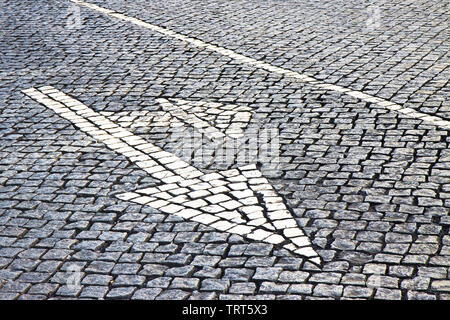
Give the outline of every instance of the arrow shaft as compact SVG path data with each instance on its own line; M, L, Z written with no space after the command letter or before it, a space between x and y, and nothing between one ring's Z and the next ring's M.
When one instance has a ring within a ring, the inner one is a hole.
M205 174L176 156L163 150L155 145L121 127L85 105L60 91L51 87L41 87L40 91L34 88L22 91L27 95L48 107L64 118L70 121L82 131L88 134L95 139L100 141L116 152L126 157L140 168L147 172L150 176L164 183L169 183L178 182L185 179L193 179Z

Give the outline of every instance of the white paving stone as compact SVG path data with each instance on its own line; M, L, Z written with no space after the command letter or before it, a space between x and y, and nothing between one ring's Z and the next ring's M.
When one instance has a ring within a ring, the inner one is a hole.
M268 212L268 217L273 221L277 220L286 219L292 218L292 217L288 210L278 210L276 211Z
M262 217L261 218L255 219L249 221L248 224L254 226L259 226L263 225L268 222L267 221L266 218Z
M302 236L300 237L290 238L291 241L296 245L300 247L310 246L311 245L309 240L306 236Z
M212 227L222 231L226 231L236 226L236 224L234 223L229 222L224 220L220 220L210 225Z
M202 214L196 216L191 219L192 220L196 222L202 223L208 225L218 220L219 220L219 218L213 215L209 214Z
M291 238L295 237L302 236L304 235L302 231L297 227L298 228L288 228L283 230L283 232L286 237Z
M133 201L139 204L146 204L148 203L156 200L155 198L146 196L139 196L141 197L134 198Z
M297 224L295 220L291 218L287 218L289 219L276 220L271 223L275 226L275 228L279 229L292 228L297 227Z
M160 189L153 187L149 187L151 188L146 188L137 190L136 192L137 192L149 195L152 194L161 192L161 190L158 190Z
M234 210L227 210L219 213L215 213L217 214L215 215L225 219L230 220L241 219L241 217L240 213Z
M190 185L188 186L193 190L203 190L207 189L205 190L212 188L212 186L208 183L204 182L202 183L198 183Z
M209 206L204 206L200 209L203 211L210 213L215 213L224 212L225 210L224 208L218 205L207 205Z
M246 183L231 183L227 185L227 187L233 190L246 190L248 188Z
M266 206L267 210L272 211L281 211L286 209L286 205L285 207L284 203L266 203ZM289 215L290 215L287 211L285 212ZM276 215L274 214L273 214L274 216Z
M190 201L190 197L189 199L186 195L178 195L178 196L170 198L169 200L170 202L178 204L183 205L185 202Z
M189 219L193 217L201 214L201 212L197 210L193 209L185 209L178 211L176 214L181 217L185 219Z
M262 176L261 172L258 170L252 170L248 171L242 171L242 175L247 178L258 178ZM266 183L268 181L264 179Z
M308 257L317 257L317 253L310 247L306 247L295 250L294 252L300 255L302 255Z
M255 205L259 203L258 199L255 197L247 197L249 198L239 199L239 203L240 201L244 206Z
M204 199L213 204L218 204L216 203L224 202L230 200L231 200L231 198L223 194L216 194L218 195L209 196Z
M273 233L264 230L259 229L255 230L251 233L246 236L249 237L251 239L259 241L263 240L271 236L272 234Z
M233 210L243 206L241 203L235 200L228 200L230 201L220 202L219 205L227 209L228 210Z
M177 189L172 189L168 191L171 194L177 196L179 195L188 193L190 190L186 188L175 188Z
M184 205L188 207L195 208L201 208L208 205L205 201L201 199L196 199L198 200L193 200L185 203Z
M161 199L168 200L173 198L173 196L166 192L158 192L160 193L156 193L151 196Z
M178 188L178 185L174 183L170 184L164 184L157 187L159 190L165 192L163 191L168 191L173 189Z
M274 234L265 239L265 241L274 244L279 244L285 241L285 239L281 236L277 234Z
M173 183L177 183L183 181L183 178L179 176L175 175L172 176L160 179L163 180L161 181L168 184Z
M230 191L231 190L224 186L218 186L220 187L216 187L209 189L208 188L209 192L211 192L213 194L225 193Z
M199 198L203 198L208 196L212 194L207 190L196 190L198 191L193 191L189 193L188 192L188 196L194 199Z
M164 200L158 200L154 201L146 204L154 208L158 209L169 204L170 203Z
M186 208L184 207L179 205L173 204L169 204L169 205L161 207L158 209L166 213L173 214L179 212L184 209Z

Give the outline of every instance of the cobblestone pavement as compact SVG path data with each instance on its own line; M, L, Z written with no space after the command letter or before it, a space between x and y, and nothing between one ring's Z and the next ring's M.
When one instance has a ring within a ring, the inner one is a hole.
M41 1L4 1L0 15L0 299L426 299L450 300L450 198L448 2L444 1L190 1ZM242 165L238 151L227 162L219 162L213 147L183 159L174 129L184 124L191 131L232 140L242 138L251 127L274 126L278 131L279 152L277 161Z

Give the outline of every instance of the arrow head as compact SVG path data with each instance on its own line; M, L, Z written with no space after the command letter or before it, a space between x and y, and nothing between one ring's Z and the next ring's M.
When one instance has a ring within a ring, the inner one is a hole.
M283 201L260 171L253 164L235 169L205 174L201 176L155 187L142 189L118 195L120 199L146 205L168 214L174 214L188 220L204 224L216 229L240 235L249 239L277 245L304 257L316 264L320 264L320 258L313 248L308 238L299 227L293 216Z

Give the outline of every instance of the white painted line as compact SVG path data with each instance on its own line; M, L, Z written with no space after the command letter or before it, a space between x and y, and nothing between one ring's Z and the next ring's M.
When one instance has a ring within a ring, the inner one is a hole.
M207 49L228 57L244 64L248 64L267 71L281 75L325 89L342 93L352 96L363 101L372 103L389 110L401 112L409 117L419 119L426 123L442 127L446 129L450 129L450 121L437 117L429 118L429 114L418 112L411 113L409 108L404 108L401 106L384 99L337 85L327 83L316 79L310 76L298 73L294 71L275 66L265 62L248 57L225 48L201 41L201 40L186 36L156 25L151 24L136 18L127 16L99 6L80 0L69 0L69 1L102 13L108 16L132 23L139 26L191 44L198 47Z
M165 213L172 214L252 239L280 246L302 256L319 265L322 261L280 197L253 164L230 170L205 174L172 154L163 150L139 137L74 99L47 85L39 90L33 88L21 91L28 96L54 111L59 115L68 120L84 132L103 143L117 153L122 154L152 177L160 181L159 187L147 188L121 194L117 198L152 207ZM247 198L256 198L256 204L247 204ZM199 193L195 199L187 197L192 193ZM257 200L260 193L262 199L261 203ZM229 190L239 190L238 194ZM182 195L188 192L188 196Z

